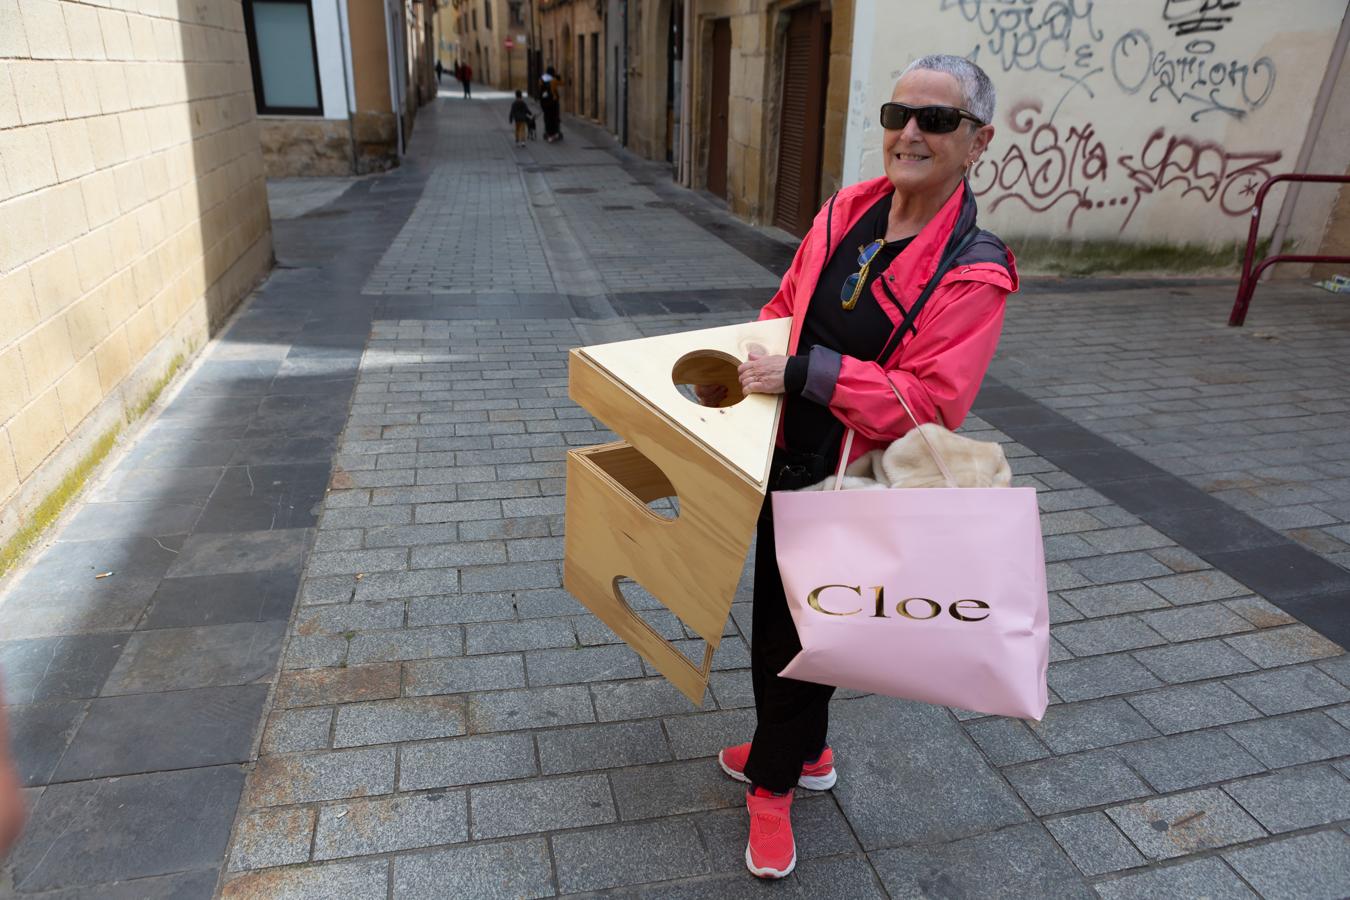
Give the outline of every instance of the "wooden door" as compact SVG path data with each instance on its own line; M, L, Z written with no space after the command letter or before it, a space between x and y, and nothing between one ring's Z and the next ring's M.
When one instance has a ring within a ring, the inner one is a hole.
M774 225L797 235L805 235L820 204L819 192L824 126L824 112L828 73L828 48L827 31L819 4L792 10L785 42L779 129L779 148L774 217Z
M714 24L712 42L713 53L711 83L708 163L706 180L707 188L711 193L723 198L727 197L727 157L730 73L731 30L729 19L718 19Z

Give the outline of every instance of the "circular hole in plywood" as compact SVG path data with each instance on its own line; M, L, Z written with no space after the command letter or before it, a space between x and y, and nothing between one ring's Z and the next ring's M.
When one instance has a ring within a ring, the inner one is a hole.
M691 402L701 405L694 390L699 385L718 385L726 390L725 396L714 406L721 408L733 406L744 399L738 376L739 360L727 353L710 350L697 350L684 355L675 364L672 371L673 382L682 395Z

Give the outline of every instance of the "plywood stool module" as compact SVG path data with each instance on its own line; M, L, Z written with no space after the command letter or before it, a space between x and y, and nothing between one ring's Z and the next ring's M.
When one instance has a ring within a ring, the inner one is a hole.
M692 700L700 704L763 501L782 397L758 394L741 397L734 370L756 343L772 354L786 353L791 323L785 318L573 349L569 357L569 396L625 440L568 452L564 586L592 612ZM617 584L625 577L641 585L707 643L702 665L698 666L652 628L624 600ZM722 383L730 389L727 404L720 408L703 407L680 393L675 383ZM678 514L671 520L657 514L646 504L664 497L678 497Z

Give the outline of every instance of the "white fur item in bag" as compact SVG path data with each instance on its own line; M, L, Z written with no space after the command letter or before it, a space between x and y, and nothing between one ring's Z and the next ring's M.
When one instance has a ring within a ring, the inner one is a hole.
M972 439L954 433L938 424L924 423L922 436L914 428L884 450L873 450L856 459L846 468L842 488L846 490L901 488L937 488L947 486L943 476L924 441L925 436L945 462L958 487L1007 487L1011 485L1011 471L1001 444ZM833 474L818 483L801 489L805 491L833 490L835 479Z

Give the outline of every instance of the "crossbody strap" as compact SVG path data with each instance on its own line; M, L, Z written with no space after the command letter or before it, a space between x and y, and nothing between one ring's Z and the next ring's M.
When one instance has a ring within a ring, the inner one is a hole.
M978 234L978 229L972 226L962 237L949 252L942 257L934 273L919 296L905 313L901 322L893 333L882 351L876 358L877 362L883 365L899 346L906 332L914 328L917 318L942 279L955 266L961 255L974 241ZM882 277L881 284L889 299L899 307L899 302L890 289L886 281Z

